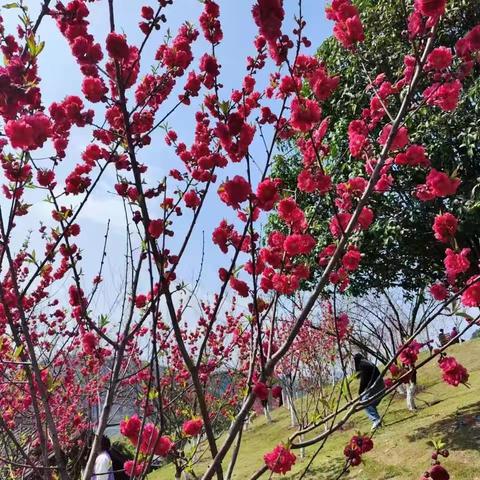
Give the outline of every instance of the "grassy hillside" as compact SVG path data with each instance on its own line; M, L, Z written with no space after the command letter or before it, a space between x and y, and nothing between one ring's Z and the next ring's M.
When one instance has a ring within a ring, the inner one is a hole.
M418 396L418 412L413 414L406 409L403 397L393 401L384 419L385 426L374 435L374 450L364 456L364 462L342 478L361 480L417 480L428 465L432 448L427 443L433 439L444 439L451 456L443 462L451 474L452 480L480 480L480 340L452 346L449 352L469 369L471 389L461 385L456 388L442 383L439 367L433 362L420 371L418 376L422 389ZM288 411L282 408L273 413L273 424L266 424L264 418L255 419L252 430L245 432L234 479L247 480L263 464L262 455L290 435ZM371 426L362 411L355 415L349 428L332 436L315 460L309 474L303 478L311 480L335 480L343 464L343 447L357 430L368 432ZM297 463L291 474L283 477L275 475L270 478L298 479L310 457L317 447L313 446L306 450L306 459L297 458ZM169 480L174 478L172 469L164 468L150 475L149 480ZM196 466L196 473L201 473L207 461ZM388 403L386 398L378 409L383 413Z

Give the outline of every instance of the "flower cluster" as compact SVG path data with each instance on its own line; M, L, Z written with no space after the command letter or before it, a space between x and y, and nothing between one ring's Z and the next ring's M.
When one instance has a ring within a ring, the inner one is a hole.
M412 340L407 344L401 347L400 352L398 358L402 363L408 366L413 366L418 359L418 355L420 351L424 344L420 343L415 340Z
M447 212L447 213L436 216L433 226L433 229L436 239L443 243L447 243L454 238L457 231L458 225L458 221L456 217L451 213Z
M166 456L171 452L175 445L175 443L167 436L160 436L160 433L157 427L152 423L147 423L142 426L142 420L136 415L135 415L120 422L120 433L127 438L128 438L133 445L138 446L140 453L145 455L149 455L153 453L160 456Z
M363 454L368 452L373 449L373 441L370 437L363 435L356 435L351 438L349 443L345 446L344 450L344 454L348 461L351 466L358 466L361 462L361 458Z
M125 462L123 466L126 474L131 477L140 476L143 471L145 467L145 465L143 462L139 462L135 463L134 460L129 460Z
M89 12L86 3L80 0L72 0L65 7L61 2L57 2L56 9L49 13L56 19L60 31L68 41L72 53L80 67L81 71L85 76L98 77L98 64L103 58L103 53L99 43L95 43L94 38L88 31L88 27L89 23L87 19Z
M275 473L285 474L291 470L296 461L296 456L289 449L282 445L277 445L274 450L264 455L264 460L269 470Z
M448 457L450 452L442 446L444 445L438 445L438 446L431 456L432 461L432 465L430 469L423 474L420 480L449 480L450 476L447 470L441 465L439 460L439 456ZM437 446L437 441L433 443Z
M204 10L200 16L199 21L200 24L205 37L210 43L215 44L219 43L223 39L223 34L220 22L219 17L220 12L219 7L213 0L208 0L205 2L205 6Z
M331 6L326 9L327 17L331 20L335 21L334 31L334 35L342 44L346 48L352 48L359 42L363 42L365 38L363 28L357 7L353 5L350 0L333 0Z
M190 436L195 436L199 435L202 430L204 424L202 419L200 418L192 418L194 419L187 420L183 423L182 430L185 435Z
M467 287L463 293L461 299L463 304L467 307L476 307L480 306L480 276L476 275L469 278L466 283Z
M439 365L442 371L442 379L448 384L456 387L461 384L466 384L468 380L469 375L466 369L459 363L458 363L454 357L442 356L439 360Z
M282 44L286 41L288 41L288 37L282 37L282 32L281 28L285 13L282 0L258 0L256 4L252 7L252 12L254 20L259 29L261 39L268 44L270 56L279 63L285 58L285 54L282 50ZM260 45L263 43L260 40Z
M403 365L399 366L394 363L389 367L389 370L391 377L385 378L385 384L388 388L392 386L395 382L399 381L403 384L409 383L414 370L410 370Z

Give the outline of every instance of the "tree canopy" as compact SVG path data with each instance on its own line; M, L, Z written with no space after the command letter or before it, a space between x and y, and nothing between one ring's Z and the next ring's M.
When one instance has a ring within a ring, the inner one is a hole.
M462 182L455 197L422 202L413 193L415 186L425 178L425 168L393 165L390 171L395 180L390 192L372 197L371 203L377 219L370 229L361 233L362 267L351 275L349 293L361 295L372 289L381 291L393 287L401 287L407 294L427 286L443 275L444 248L434 237L431 225L439 210L452 212L459 220L459 235L463 244L469 244L475 259L479 257L480 221L480 191L477 187L480 175L480 133L478 127L480 107L480 81L478 75L471 75L464 83L464 93L455 113L430 108L424 103L406 119L406 127L416 127L414 142L427 146L427 154L433 167L445 165L450 173L456 173ZM329 118L329 128L326 138L329 148L323 163L328 174L332 176L335 184L363 174L365 160L352 157L349 151L348 126L368 106L372 91L367 87L376 77L369 72L386 73L387 79L393 81L404 68L403 59L410 45L407 29L407 17L403 1L380 2L369 0L356 1L362 12L362 21L366 27L366 40L356 55L348 55L333 37L326 40L319 48L317 54L331 75L339 75L341 79L338 87L323 105L323 115ZM476 0L462 0L451 4L443 20L443 28L439 39L443 45L454 49L460 25L471 28L480 22L480 12ZM301 155L290 140L283 143L283 154L276 157L272 175L281 178L288 189L295 190L302 161ZM329 208L316 209L318 195L297 191L297 202L307 211L314 212L313 235L320 239L328 238L328 220L334 212L333 205ZM304 284L308 290L319 271L316 250L311 256L311 266L314 273L313 279ZM279 228L277 217L273 214L269 220L269 227Z

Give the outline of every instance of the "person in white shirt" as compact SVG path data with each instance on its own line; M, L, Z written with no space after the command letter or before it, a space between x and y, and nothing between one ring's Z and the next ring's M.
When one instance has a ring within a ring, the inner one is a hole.
M90 480L114 480L112 461L109 451L111 446L109 438L103 435L101 442L100 452L97 457L95 463L93 474Z

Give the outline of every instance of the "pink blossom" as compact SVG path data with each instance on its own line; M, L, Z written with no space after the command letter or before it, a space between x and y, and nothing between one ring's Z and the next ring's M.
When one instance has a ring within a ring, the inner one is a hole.
M434 221L433 230L435 234L435 238L441 242L446 243L451 240L455 236L457 229L458 225L458 221L456 217L451 213L447 212L447 213L436 216Z
M463 305L467 307L480 307L480 276L473 276L468 279L467 285L469 285L463 293L461 299Z
M294 98L291 103L291 114L290 123L293 128L301 132L306 132L312 129L316 123L320 122L321 116L321 109L316 101L308 99L302 99Z
M448 296L448 291L444 284L436 283L430 287L430 292L433 298L439 301L444 301Z
M264 455L264 459L265 463L270 470L275 473L285 474L290 471L292 467L296 461L296 456L289 450L282 445L277 445L274 450Z
M200 418L196 418L188 420L187 420L183 423L182 430L187 436L196 436L202 431L203 425L203 420Z
M460 384L464 384L468 381L469 375L466 369L462 365L458 363L454 357L444 357L439 360L439 365L443 373L442 377L445 382L451 385L456 387Z

